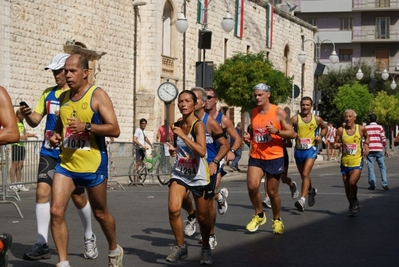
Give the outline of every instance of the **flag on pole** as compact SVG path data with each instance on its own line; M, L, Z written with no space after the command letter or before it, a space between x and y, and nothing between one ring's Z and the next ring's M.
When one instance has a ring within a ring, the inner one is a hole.
M240 38L244 37L243 36L244 30L244 0L236 0L236 5L235 22L235 26L234 35Z
M266 47L271 49L272 47L272 43L273 25L273 20L274 10L273 5L269 4L271 3L266 3Z
M207 22L207 18L204 16L206 15L205 10L208 6L208 4L209 0L198 0L197 7L197 23L201 24L202 25Z

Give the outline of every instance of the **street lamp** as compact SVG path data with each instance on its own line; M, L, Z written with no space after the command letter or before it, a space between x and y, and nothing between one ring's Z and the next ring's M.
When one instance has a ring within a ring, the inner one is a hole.
M136 112L137 107L136 103L137 93L137 30L138 14L139 10L138 6L142 6L146 5L146 2L142 1L135 1L133 2L134 16L134 38L133 59L134 70L133 77L133 132L135 131L136 127L136 118L137 110Z
M183 8L188 0L184 0L183 5L182 3L181 11L178 15L178 17L175 23L176 28L178 32L185 34L185 33L188 28L188 22L183 12ZM221 23L222 29L228 34L234 27L234 22L231 14L230 13L229 6L226 0L224 0L226 5L227 10L225 15ZM203 17L202 28L199 32L200 37L199 39L201 40L202 35L206 32L210 37L212 33L211 31L206 31L208 25L207 21L208 13L208 7L212 0L204 1L202 10L203 12ZM202 79L202 87L205 87L205 53L206 49L211 49L209 48L200 47L199 44L199 48L203 50ZM183 65L183 72L185 72L185 68Z
M397 74L396 73L393 77L392 82L390 85L390 87L392 90L396 89L397 85L395 81L395 79L396 75L399 75Z
M384 79L382 80L387 80L389 78L389 74L387 70L386 69L386 65L384 61L379 61L382 62L384 65L384 70L381 74L381 77ZM361 69L361 65L359 65L359 68L356 74L356 78L359 80L361 80L364 76L364 75ZM370 76L372 77L370 78L374 78L375 69L374 65L371 61L367 61L365 62L369 62L371 67L372 67Z
M310 39L305 40L303 34L302 37L302 49L299 53L298 56L298 60L302 67L301 76L301 97L303 97L304 76L303 65L307 60L306 54L304 51L304 44L309 41L314 43L315 47L315 56L316 54L315 60L318 66L320 63L321 49L321 45L326 42L330 42L333 46L333 50L330 56L329 57L329 61L334 64L339 62L339 58L335 50L335 44L331 40L327 39L320 41L318 36L317 41L317 43ZM315 72L316 80L316 87L314 100L315 104L315 114L318 115L318 105L319 99L318 92L318 76ZM322 64L323 68L324 70L324 64L323 66Z

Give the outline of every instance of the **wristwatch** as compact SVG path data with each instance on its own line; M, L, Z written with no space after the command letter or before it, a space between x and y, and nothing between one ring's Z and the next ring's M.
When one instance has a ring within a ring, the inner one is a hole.
M217 165L218 165L220 161L216 159L213 159L212 162L216 164Z
M230 149L231 152L235 153L235 150L234 149Z
M87 122L85 125L85 132L90 132L92 129L91 123Z

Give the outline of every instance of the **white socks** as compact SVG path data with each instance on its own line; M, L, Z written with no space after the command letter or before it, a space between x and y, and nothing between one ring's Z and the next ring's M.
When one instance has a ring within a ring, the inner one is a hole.
M91 220L91 207L89 201L88 201L85 207L77 211L82 222L84 229L84 233L85 239L89 239L93 236Z
M37 222L38 238L38 242L42 244L46 244L48 241L48 234L50 219L50 204L51 203L48 202L44 203L36 203L36 216Z

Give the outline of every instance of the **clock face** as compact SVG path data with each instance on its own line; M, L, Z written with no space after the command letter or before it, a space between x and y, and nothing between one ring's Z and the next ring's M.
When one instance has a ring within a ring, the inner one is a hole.
M165 82L160 85L158 89L158 97L164 102L171 102L175 100L178 94L178 90L175 85L169 82Z

